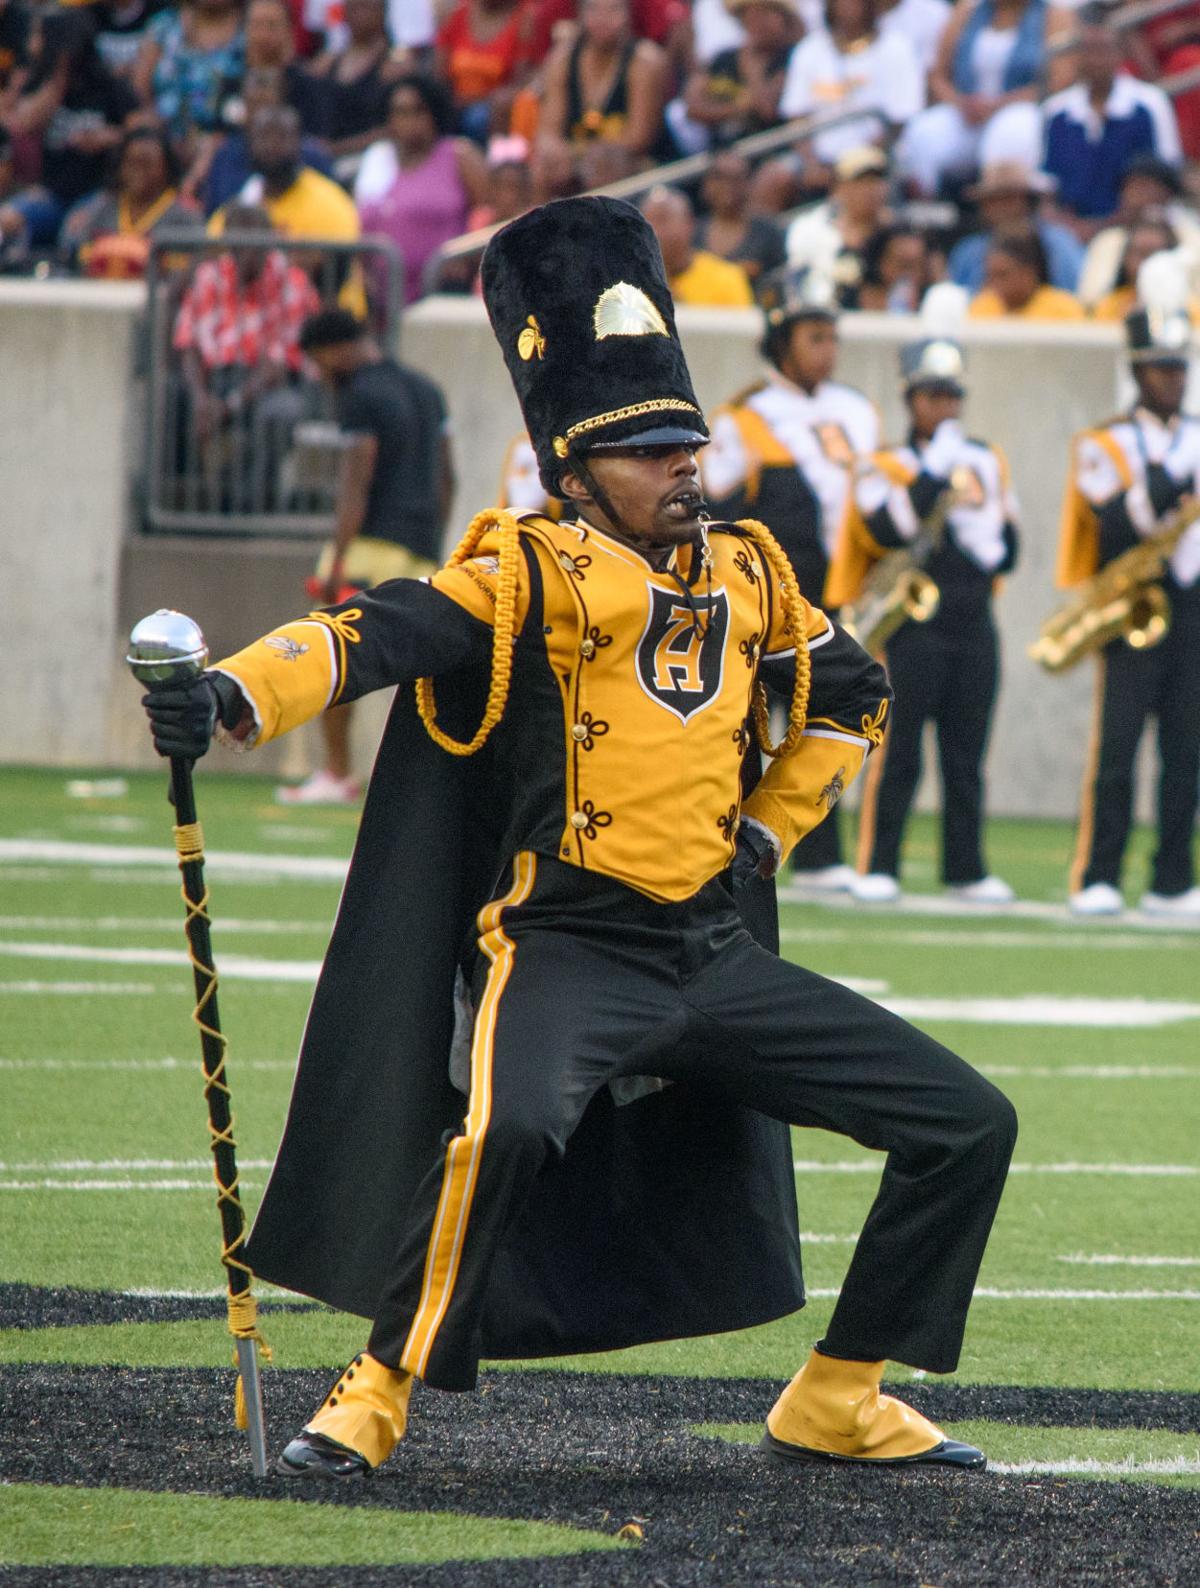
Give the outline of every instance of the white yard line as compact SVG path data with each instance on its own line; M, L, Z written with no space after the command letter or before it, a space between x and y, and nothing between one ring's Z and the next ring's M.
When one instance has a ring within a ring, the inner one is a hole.
M0 915L0 931L52 931L153 932L180 936L183 930L183 910L170 917L106 915L102 916L36 916ZM299 935L328 935L329 925L324 921L260 919L230 917L222 915L215 924L222 934Z
M1067 1065L1058 1067L1041 1065L1000 1065L979 1065L980 1072L990 1077L1011 1078L1110 1080L1127 1080L1196 1079L1200 1074L1200 1067L1171 1065Z
M113 948L84 945L0 941L0 957L54 960L78 963L136 965L166 967L186 967L191 963L183 950L146 948ZM321 967L319 960L273 960L222 954L218 967L221 977L227 980L293 982L313 984Z
M853 990L879 999L883 1006L908 1019L1002 1025L1096 1028L1150 1029L1200 1018L1200 1003L1131 998L1060 997L1034 994L1008 998L949 999L887 994L888 983L867 978L834 978ZM106 947L89 945L0 940L0 957L86 963L185 968L189 962L183 949ZM222 954L218 969L226 980L313 984L320 969L320 960L283 960Z
M0 995L11 994L91 996L98 995L147 995L158 991L152 984L120 982L106 983L68 981L52 982L26 980L10 981L0 980Z
M988 1471L996 1474L1028 1476L1032 1475L1118 1477L1164 1477L1200 1475L1200 1461L1180 1457L1161 1461L1138 1461L1132 1458L1124 1461L1106 1462L1093 1458L1059 1461L1030 1461L1015 1463L1006 1463L989 1460Z
M212 1191L214 1187L213 1179L105 1180L57 1180L50 1177L31 1180L0 1180L0 1192L59 1191L77 1192L150 1191L155 1192ZM242 1190L261 1190L261 1182L247 1182L243 1180L238 1182Z
M1056 932L987 930L967 933L952 929L880 928L867 918L850 927L781 928L780 938L783 943L820 945L844 943L930 948L975 949L1096 950L1185 950L1194 954L1198 945L1194 933L1169 936L1164 932L1066 930Z
M1200 1301L1200 1290L1152 1290L1146 1289L1121 1291L1059 1288L1004 1288L983 1286L976 1288L973 1293L975 1300L1029 1300L1062 1302L1105 1301L1125 1302L1136 1301ZM805 1287L806 1296L811 1299L835 1299L841 1294L837 1287Z
M168 1170L173 1171L197 1171L211 1168L212 1160L204 1158L182 1160L154 1159L114 1159L101 1160L79 1159L13 1161L0 1161L0 1173L47 1173ZM239 1159L239 1168L270 1169L273 1160Z
M0 1057L0 1071L80 1071L184 1072L190 1074L199 1070L201 1059L181 1060L170 1056L157 1059L84 1059L48 1057L23 1059ZM255 1060L238 1057L229 1063L236 1072L292 1072L296 1067L296 1060ZM145 992L154 990L147 984ZM102 990L110 990L105 983Z
M1200 1257L1161 1256L1077 1253L1057 1256L1056 1261L1069 1265L1151 1267L1176 1267L1195 1268L1200 1267Z
M1149 1029L1200 1018L1200 1004L1135 998L1065 997L1031 994L1006 998L947 998L892 996L879 1000L891 1011L913 1021L943 1021L999 1025L1046 1026L1053 1027Z
M1046 1163L1015 1162L1010 1165L1009 1174L1043 1174L1077 1176L1088 1175L1145 1177L1200 1177L1200 1166L1165 1164L1108 1163L1092 1164L1077 1162ZM822 1173L833 1174L882 1173L883 1155L874 1158L828 1161L795 1159L792 1166L797 1173Z
M31 862L64 866L160 866L174 859L165 847L42 840L0 839L0 861ZM250 874L315 881L342 882L348 869L348 861L332 857L312 857L288 855L268 856L246 852L212 850L205 853L206 868L214 874Z
M778 891L781 902L825 909L836 912L855 911L865 923L896 916L915 916L986 920L1031 920L1060 922L1078 929L1099 932L1136 925L1139 930L1200 932L1200 923L1155 919L1132 911L1117 917L1093 919L1084 926L1080 919L1069 912L1065 904L1030 900L1017 900L1005 906L987 906L938 895L906 893L894 904L863 906L846 894L819 894L793 882L780 884Z

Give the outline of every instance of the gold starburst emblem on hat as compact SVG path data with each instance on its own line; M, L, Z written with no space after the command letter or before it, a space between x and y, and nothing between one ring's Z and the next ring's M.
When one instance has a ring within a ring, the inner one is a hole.
M536 317L532 314L527 317L526 325L519 334L517 341L519 355L526 363L536 356L540 360L545 358L546 341Z
M669 335L664 319L650 298L640 289L626 282L618 282L604 291L596 302L593 315L596 340L616 336Z

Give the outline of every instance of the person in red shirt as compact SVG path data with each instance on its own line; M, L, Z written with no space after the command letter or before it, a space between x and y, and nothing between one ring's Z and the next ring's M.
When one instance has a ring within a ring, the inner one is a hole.
M199 264L180 305L171 342L181 361L185 434L182 449L184 463L198 452L204 484L226 501L232 492L242 510L264 507L272 493L275 470L296 423L309 412L309 390L302 379L301 328L320 303L308 274L269 243L274 233L266 212L254 205L232 204L224 213L228 232L263 232L263 246L236 246Z
M460 131L484 144L490 130L506 130L506 112L513 94L532 68L536 7L532 0L460 0L437 34L439 75L448 83L460 113ZM504 125L493 126L493 118Z

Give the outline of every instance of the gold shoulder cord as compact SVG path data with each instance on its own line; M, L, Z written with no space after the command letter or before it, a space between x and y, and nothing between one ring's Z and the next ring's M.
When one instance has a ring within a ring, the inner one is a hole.
M221 1261L227 1270L236 1269L246 1276L247 1288L238 1294L226 1293L228 1331L235 1338L250 1338L257 1342L266 1361L271 1360L271 1349L260 1333L257 1322L257 1300L249 1284L254 1276L247 1264L236 1255L235 1247L240 1244L240 1235L237 1243L222 1244ZM206 985L192 1012L192 1018L204 1035L219 1044L221 1057L212 1074L205 1072L205 1091L216 1089L229 1097L229 1088L224 1078L228 1044L224 1034L208 1023L205 1017L206 1006L217 994L218 978L215 969L197 959L191 943L191 935L187 932L188 954L193 968L205 978ZM204 843L201 823L174 826L175 843L180 866L204 860ZM186 912L185 928L195 916L209 923L207 883L200 901L190 899L185 883L181 890ZM229 1202L241 1207L238 1179L227 1185L222 1181L214 1157L214 1180L217 1190L217 1203ZM239 1428L246 1429L248 1421L244 1387L239 1374L235 1394L235 1420ZM236 1148L232 1117L225 1131L219 1133L210 1120L209 1127L212 1149L221 1141Z
M804 604L792 566L782 548L765 525L753 519L738 520L737 527L747 533L770 565L783 605L785 629L794 640L796 661L794 683L787 730L779 745L771 745L768 707L765 688L761 681L756 682L753 701L753 713L759 746L767 757L778 758L790 754L797 746L806 724L811 681L811 665L804 619Z
M447 567L457 566L470 559L486 534L495 528L499 533L499 564L490 683L486 706L481 724L469 742L455 740L437 725L432 678L420 678L415 682L417 707L423 726L437 745L453 755L468 756L479 750L502 717L507 701L511 679L520 552L518 520L510 511L491 508L476 515L448 562Z

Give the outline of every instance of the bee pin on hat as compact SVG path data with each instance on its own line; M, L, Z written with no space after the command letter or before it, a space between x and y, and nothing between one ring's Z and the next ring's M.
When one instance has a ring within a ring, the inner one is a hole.
M546 490L557 494L562 473L594 451L615 447L704 444L709 437L675 327L673 305L654 231L632 205L606 197L557 200L526 213L499 232L487 248L482 267L482 290L489 316L519 400Z

